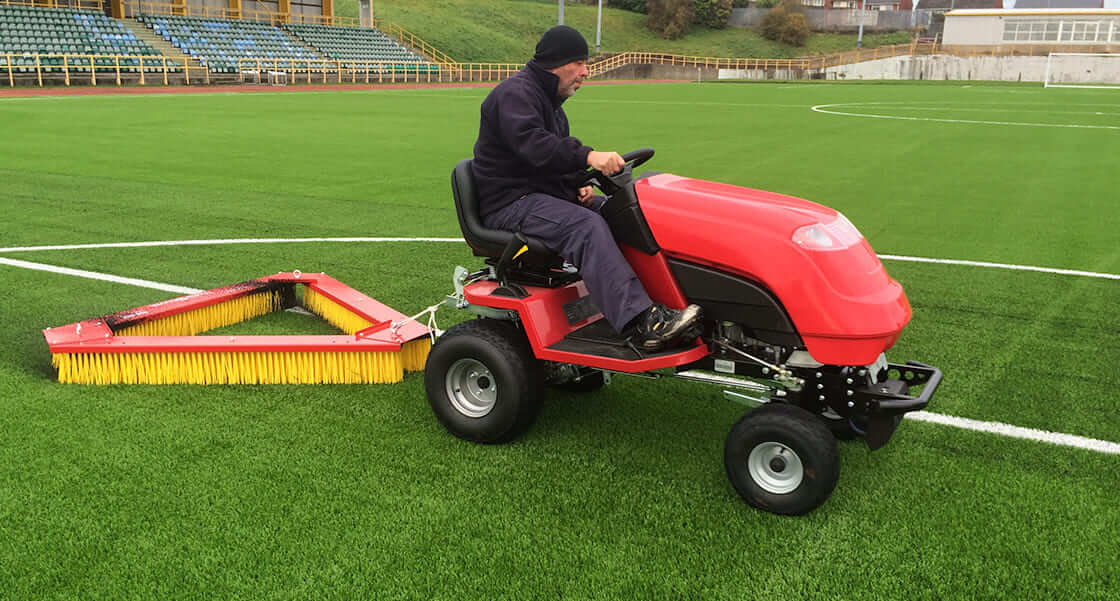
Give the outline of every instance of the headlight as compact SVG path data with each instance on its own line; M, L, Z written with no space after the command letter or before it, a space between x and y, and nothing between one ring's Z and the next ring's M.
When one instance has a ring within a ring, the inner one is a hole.
M836 218L828 223L820 223L803 226L794 232L792 239L798 245L809 250L823 251L840 250L846 249L859 243L864 238L858 230L844 215L837 213Z

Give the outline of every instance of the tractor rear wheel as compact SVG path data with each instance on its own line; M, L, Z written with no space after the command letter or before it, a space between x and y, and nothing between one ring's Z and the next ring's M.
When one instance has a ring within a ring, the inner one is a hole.
M808 513L823 503L835 488L839 473L836 439L819 418L799 407L782 403L770 403L749 412L734 425L727 437L725 447L725 466L729 479L742 498L754 507L777 514L798 515Z
M511 323L490 319L479 319L458 324L447 330L431 349L425 368L425 386L430 406L442 425L457 437L480 443L500 443L510 441L526 431L539 413L543 394L540 362L535 358L523 333Z

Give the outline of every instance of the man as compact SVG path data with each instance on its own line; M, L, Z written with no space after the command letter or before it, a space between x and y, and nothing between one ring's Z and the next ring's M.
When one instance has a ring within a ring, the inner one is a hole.
M594 209L599 203L590 186L582 186L588 166L610 175L625 167L619 153L595 151L569 135L569 125L561 105L579 89L587 73L588 45L580 33L562 24L547 31L537 44L535 54L523 69L493 89L482 104L479 136L474 149L473 171L480 199L481 220L489 228L519 232L537 239L579 268L591 297L610 324L644 350L660 351L700 318L700 308L694 305L678 311L653 303L619 250L604 219Z

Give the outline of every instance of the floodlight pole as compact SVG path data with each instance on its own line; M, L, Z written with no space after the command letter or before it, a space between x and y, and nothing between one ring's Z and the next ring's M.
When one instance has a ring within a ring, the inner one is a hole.
M601 26L602 16L603 0L598 0L598 7L596 31L596 41L595 48L596 54L600 54L601 38Z
M558 0L558 24L563 26L564 22L564 0Z
M866 8L866 0L861 0L860 8L859 25L859 29L857 41L857 48L862 48L862 41L863 35L865 14Z

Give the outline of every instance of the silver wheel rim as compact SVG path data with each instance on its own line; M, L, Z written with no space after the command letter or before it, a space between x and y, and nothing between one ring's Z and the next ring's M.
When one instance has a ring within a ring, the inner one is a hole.
M788 446L775 442L764 442L754 447L748 457L747 463L751 478L765 491L775 494L786 494L795 490L802 482L804 475L803 465L797 454Z
M447 372L445 379L445 389L452 406L463 415L474 418L480 418L490 414L495 404L498 390L496 380L485 365L475 359L465 358L455 362Z

